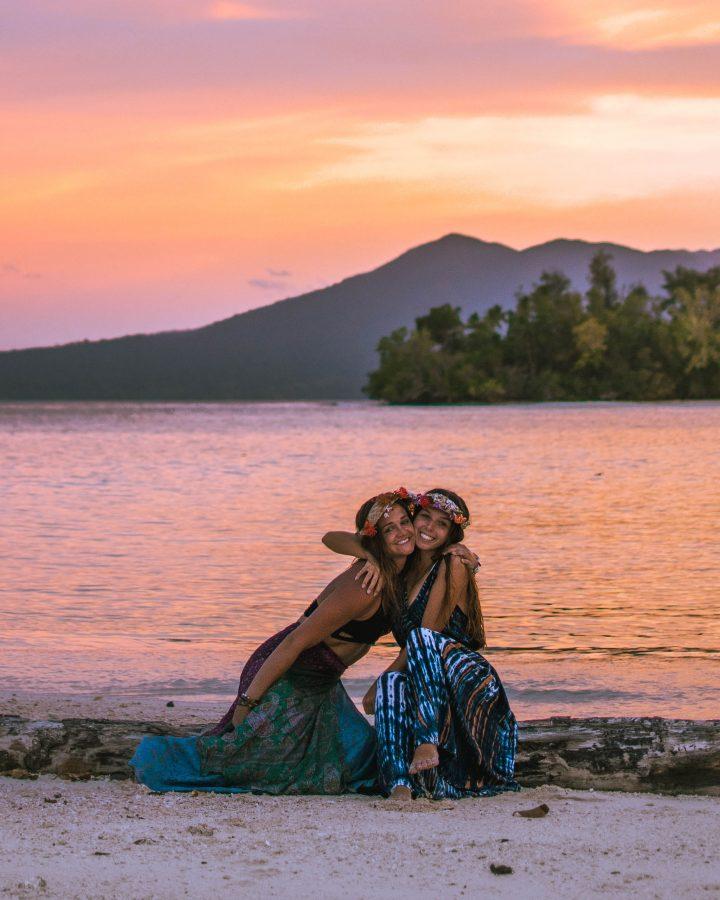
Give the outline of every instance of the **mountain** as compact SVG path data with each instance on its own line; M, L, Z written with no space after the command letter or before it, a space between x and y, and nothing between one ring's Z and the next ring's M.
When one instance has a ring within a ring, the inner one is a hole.
M464 313L485 311L494 304L511 305L519 287L530 288L545 269L563 270L578 289L584 289L589 261L599 248L611 253L620 286L643 282L652 293L660 290L663 271L681 265L703 270L720 264L720 250L691 252L682 250L641 251L619 245L571 240L555 240L520 251L458 234L452 234L411 249L389 263L326 288L249 311L201 328L0 353L0 399L143 399L147 400L304 399L359 398L367 373L377 366L375 348L380 337L400 326L412 326L414 318L445 302L462 308Z

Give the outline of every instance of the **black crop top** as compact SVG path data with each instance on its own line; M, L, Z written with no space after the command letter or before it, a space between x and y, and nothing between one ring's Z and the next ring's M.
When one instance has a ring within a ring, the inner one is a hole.
M373 644L383 635L390 631L390 625L380 604L375 613L366 620L351 620L331 634L333 638L344 641L363 644ZM304 615L309 616L319 606L315 599L305 611Z

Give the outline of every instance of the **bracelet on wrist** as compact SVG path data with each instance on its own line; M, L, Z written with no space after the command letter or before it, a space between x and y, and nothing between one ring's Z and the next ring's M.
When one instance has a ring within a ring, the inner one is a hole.
M254 709L259 703L259 700L255 700L250 698L247 694L241 693L238 698L237 705L247 708L250 710Z

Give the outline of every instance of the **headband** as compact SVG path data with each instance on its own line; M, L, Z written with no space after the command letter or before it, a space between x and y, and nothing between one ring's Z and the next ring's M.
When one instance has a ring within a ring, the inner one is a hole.
M388 516L393 505L400 500L408 501L410 513L414 512L417 507L424 508L431 507L446 514L456 524L464 528L469 526L469 519L455 502L445 495L439 492L419 493L409 491L403 486L394 491L383 493L374 498L373 504L366 518L365 523L359 534L365 536L374 537L377 533L377 522L382 518Z
M381 517L387 517L394 504L401 500L405 500L410 501L411 512L414 508L418 495L411 493L405 487L401 487L396 490L377 495L374 499L373 505L369 511L363 527L358 534L365 536L372 537L377 534L377 523Z
M437 492L424 493L416 497L416 504L422 508L431 507L448 515L454 523L462 527L467 527L469 524L469 519L455 502L445 495Z

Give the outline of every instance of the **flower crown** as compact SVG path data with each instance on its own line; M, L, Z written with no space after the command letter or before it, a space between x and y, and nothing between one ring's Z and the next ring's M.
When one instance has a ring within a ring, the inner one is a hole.
M445 495L437 492L431 492L418 495L416 495L416 502L419 507L424 508L430 507L443 512L448 515L454 523L464 528L469 525L469 519L455 502Z
M469 526L469 519L455 502L443 494L437 492L423 493L411 492L403 486L394 491L383 493L374 498L374 502L369 512L364 525L359 534L363 536L374 537L377 533L377 523L381 517L387 517L393 505L400 500L408 501L409 510L411 514L418 508L426 508L431 507L447 514L454 523L464 528Z
M410 512L414 511L418 495L408 491L405 487L401 487L396 490L380 494L375 497L373 504L368 514L364 525L359 534L363 536L374 537L377 533L377 523L381 517L387 517L394 504L400 500L405 500L410 502Z

